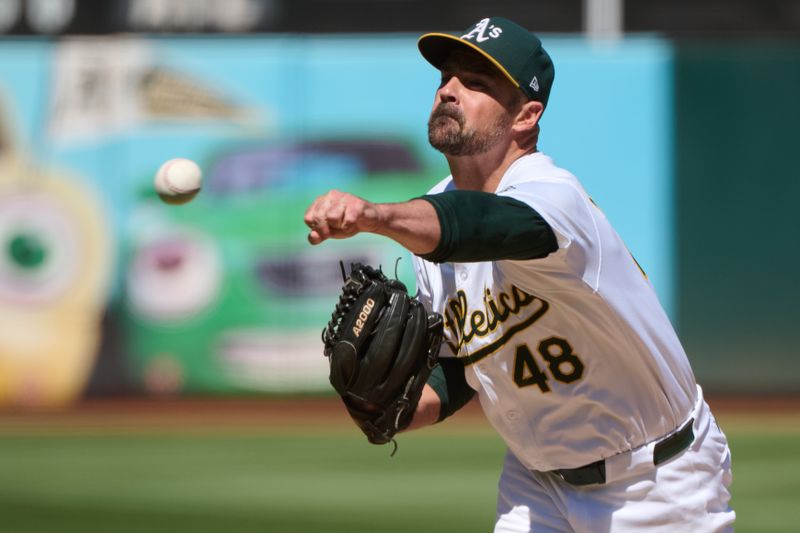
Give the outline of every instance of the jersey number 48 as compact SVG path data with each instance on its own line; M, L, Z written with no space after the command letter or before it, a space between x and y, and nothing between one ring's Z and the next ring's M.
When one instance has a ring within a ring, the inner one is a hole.
M537 349L538 353L545 362L551 376L558 381L564 383L571 383L582 378L585 365L573 351L571 346L567 340L559 337L550 337L540 342ZM550 392L551 388L547 383L549 378L548 374L540 368L527 345L517 345L514 363L513 378L519 388L537 385L543 393Z

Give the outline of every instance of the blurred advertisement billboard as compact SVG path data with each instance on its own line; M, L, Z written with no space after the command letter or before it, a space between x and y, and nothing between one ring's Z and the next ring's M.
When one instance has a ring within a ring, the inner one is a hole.
M120 379L131 389L156 393L269 393L330 391L319 334L330 315L341 281L339 261L367 261L415 286L408 253L386 239L368 235L311 248L302 219L305 207L321 192L338 187L377 201L399 201L419 196L448 173L444 159L427 145L426 123L440 75L416 53L415 36L283 36L251 37L82 37L52 41L19 40L0 43L0 99L4 109L0 187L0 308L0 362L4 376L22 376L0 381L0 403L57 403L86 389L92 364L94 385L111 392ZM541 149L578 176L621 233L670 310L673 299L671 195L672 47L658 39L632 39L599 47L576 38L545 37L557 71L554 92L542 122ZM85 333L88 337L73 349L84 354L69 393L52 400L40 390L51 386L34 369L60 372L33 348L8 349L18 337L34 338L45 329L64 343L48 352L71 349L66 337ZM159 202L151 183L160 163L177 156L196 160L205 171L204 191L190 204L175 207ZM67 298L62 283L84 291L53 324L31 318L31 305L48 317L60 309L55 299L20 297L37 290ZM93 283L59 277L79 271ZM107 375L110 360L122 371Z

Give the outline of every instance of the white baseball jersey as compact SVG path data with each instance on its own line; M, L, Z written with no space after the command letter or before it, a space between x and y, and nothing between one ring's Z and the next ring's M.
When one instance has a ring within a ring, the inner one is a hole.
M640 446L668 434L686 420L697 399L696 381L681 345L650 284L603 213L595 206L574 175L555 166L547 155L536 153L522 157L509 167L495 193L512 197L531 206L550 224L556 236L559 249L543 259L436 264L414 257L420 298L429 308L445 316L445 339L440 356L464 358L467 382L477 391L484 412L519 461L529 469L541 471L578 467ZM429 191L436 193L456 188L450 176Z

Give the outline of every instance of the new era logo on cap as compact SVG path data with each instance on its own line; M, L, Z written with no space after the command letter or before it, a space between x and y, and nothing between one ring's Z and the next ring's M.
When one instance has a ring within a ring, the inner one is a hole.
M546 107L554 77L554 69L552 61L538 38L526 29L507 19L499 17L490 17L481 20L459 35L446 33L428 33L419 38L418 44L421 54L435 67L440 68L452 51L460 47L465 47L476 51L485 57L531 100L539 101Z

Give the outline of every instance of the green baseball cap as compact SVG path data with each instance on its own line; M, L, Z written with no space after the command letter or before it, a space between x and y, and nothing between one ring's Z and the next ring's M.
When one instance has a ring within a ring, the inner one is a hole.
M466 48L476 51L485 57L499 69L502 73L530 99L539 101L546 107L554 77L554 66L550 57L543 47L540 39L526 29L507 19L500 17L490 17L481 20L469 28L461 35L446 33L428 33L421 36L418 41L419 50L425 59L439 70L453 49Z

